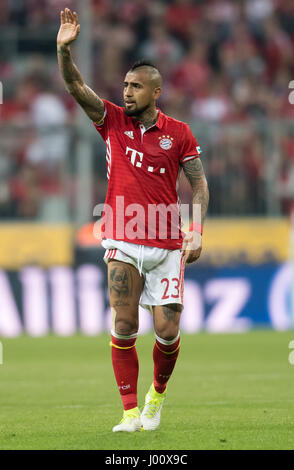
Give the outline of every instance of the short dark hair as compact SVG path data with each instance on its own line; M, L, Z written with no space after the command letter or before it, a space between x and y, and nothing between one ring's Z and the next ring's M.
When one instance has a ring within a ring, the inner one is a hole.
M156 66L150 61L146 59L139 59L131 66L130 71L134 71L136 69L140 67L142 67L146 66L151 67L157 70L158 70Z

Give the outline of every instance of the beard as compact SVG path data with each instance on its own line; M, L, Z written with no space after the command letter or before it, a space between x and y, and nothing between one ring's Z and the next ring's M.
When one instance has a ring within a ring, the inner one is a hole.
M133 110L129 110L124 107L124 111L127 116L132 117L140 116L141 114L149 108L149 104L146 105L139 108L137 106L137 108Z

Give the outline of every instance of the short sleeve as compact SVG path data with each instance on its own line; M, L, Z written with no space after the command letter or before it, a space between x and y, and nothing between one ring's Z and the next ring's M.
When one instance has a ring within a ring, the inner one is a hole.
M180 152L180 163L183 164L195 158L198 158L202 152L200 147L197 141L190 128L187 124L184 124L183 135L182 144Z
M104 114L102 120L98 122L93 121L93 125L100 134L102 136L103 140L107 140L108 133L110 126L120 126L122 117L123 109L118 106L114 104L107 100L103 99L104 107Z

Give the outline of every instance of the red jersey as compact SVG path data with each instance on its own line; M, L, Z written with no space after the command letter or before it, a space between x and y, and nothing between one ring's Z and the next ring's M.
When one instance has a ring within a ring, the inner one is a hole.
M103 124L93 124L102 137L106 144L106 152L108 187L103 216L102 238L107 238L172 250L181 248L183 238L177 191L177 180L182 164L200 155L200 148L188 125L164 114L159 109L157 123L146 130L142 124L132 117L125 115L124 108L115 105L107 100L103 100L105 108Z

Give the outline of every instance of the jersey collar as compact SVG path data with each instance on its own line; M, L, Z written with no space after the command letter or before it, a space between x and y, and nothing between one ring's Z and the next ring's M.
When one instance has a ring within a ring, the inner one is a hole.
M150 129L154 127L158 127L156 128L162 129L164 122L164 115L160 109L158 108L155 109L158 111L158 117L156 122ZM132 118L135 125L137 127L141 124L140 122L133 118Z
M160 109L158 108L156 108L158 112L158 118L156 124L155 122L155 126L159 128L160 129L162 129L164 122L164 115Z

